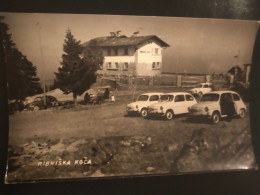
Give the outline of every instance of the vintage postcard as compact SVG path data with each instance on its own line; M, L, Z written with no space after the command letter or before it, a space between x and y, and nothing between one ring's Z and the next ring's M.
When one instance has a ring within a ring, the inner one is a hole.
M57 179L96 178L128 176L197 173L216 171L226 171L250 169L258 169L251 140L250 123L250 96L249 91L253 49L259 25L257 21L214 19L135 16L66 14L0 13L1 34L5 55L9 113L9 131L8 162L6 172L6 183L40 181Z

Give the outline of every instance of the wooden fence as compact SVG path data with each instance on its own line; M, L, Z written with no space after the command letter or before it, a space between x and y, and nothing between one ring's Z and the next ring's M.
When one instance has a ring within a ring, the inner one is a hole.
M224 85L227 81L223 78L217 78L210 75L161 75L159 76L154 76L148 77L150 76L142 77L123 76L117 77L113 77L112 79L104 78L99 78L99 83L102 84L111 85L109 84L113 83L113 85L137 85L158 86L165 86L186 87L195 87L198 83L209 82L214 83L217 87L218 85L220 86Z

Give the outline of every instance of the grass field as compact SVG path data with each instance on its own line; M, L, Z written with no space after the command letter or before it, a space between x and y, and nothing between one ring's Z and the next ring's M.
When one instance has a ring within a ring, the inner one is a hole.
M230 122L223 120L218 125L213 125L204 121L192 122L187 120L186 116L179 116L170 121L159 119L144 119L138 116L126 117L126 104L133 100L133 92L135 91L134 97L143 92L154 91L169 92L189 89L181 89L170 87L160 87L151 89L147 86L139 86L135 89L112 91L116 98L116 102L109 102L99 105L81 105L67 109L49 109L36 112L24 111L10 115L9 120L10 127L9 134L9 166L8 181L35 180L66 178L76 178L156 174L171 174L193 172L199 172L220 170L256 168L251 142L249 115L243 119L235 118Z

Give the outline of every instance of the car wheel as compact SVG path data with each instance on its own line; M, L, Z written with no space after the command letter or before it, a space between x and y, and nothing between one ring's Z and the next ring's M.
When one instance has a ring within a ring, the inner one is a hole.
M244 118L246 114L245 109L240 109L239 114L240 118Z
M219 113L215 112L212 114L212 122L215 124L219 123L220 119L220 117Z
M174 115L172 111L170 110L166 112L165 116L167 120L169 120L173 119Z
M147 109L143 108L141 111L141 116L145 118L148 116L148 112Z
M33 111L39 111L39 106L34 106L33 109Z

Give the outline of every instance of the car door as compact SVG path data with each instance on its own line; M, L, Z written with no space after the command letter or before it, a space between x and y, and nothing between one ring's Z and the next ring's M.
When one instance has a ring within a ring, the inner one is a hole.
M186 113L187 111L187 109L185 105L185 98L183 94L179 95L176 95L174 99L174 106L173 110L175 114L179 114Z
M160 96L158 95L152 95L149 97L149 101L148 106L149 106L153 104L158 102L160 98Z
M220 100L221 114L224 115L233 115L231 114L236 111L235 110L233 99L231 95L231 93L225 93L221 94Z
M239 112L242 107L241 99L240 96L234 93L232 93L232 96L235 108L236 114L239 114Z
M186 94L185 97L186 102L185 103L185 107L184 105L185 109L184 111L185 113L188 112L186 113L190 112L188 110L189 107L197 103L196 99L191 95L190 94Z

